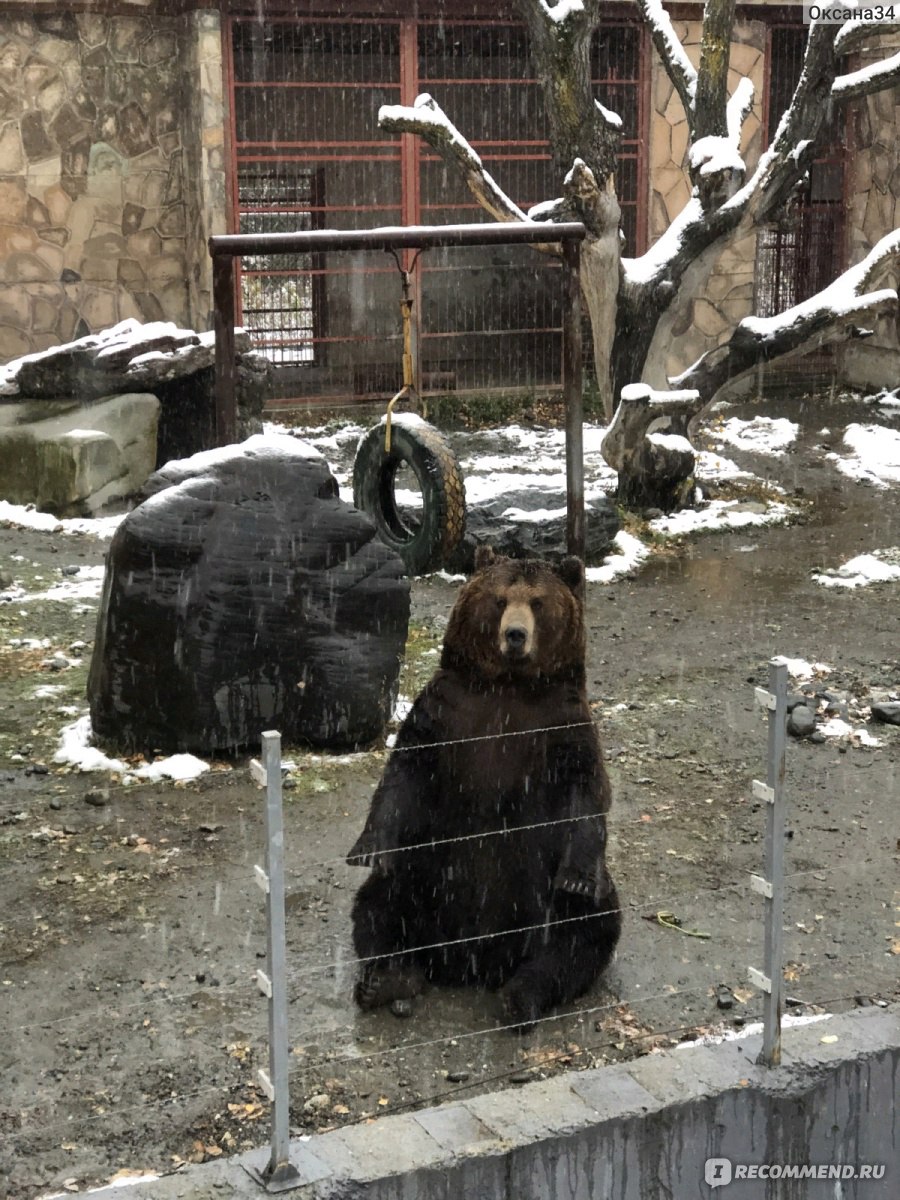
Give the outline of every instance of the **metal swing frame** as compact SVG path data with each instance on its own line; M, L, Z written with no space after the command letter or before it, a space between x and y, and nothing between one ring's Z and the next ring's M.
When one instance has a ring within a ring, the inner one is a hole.
M291 233L213 235L208 242L213 266L213 298L215 341L215 424L217 445L230 444L236 438L235 355L236 286L235 259L247 255L283 254L351 250L395 251L400 249L509 244L560 244L564 271L562 336L563 342L563 395L565 407L567 498L567 551L583 559L585 542L584 505L582 357L580 267L580 250L587 231L582 223L574 222L544 225L532 221L489 224L394 227L355 231L319 230Z

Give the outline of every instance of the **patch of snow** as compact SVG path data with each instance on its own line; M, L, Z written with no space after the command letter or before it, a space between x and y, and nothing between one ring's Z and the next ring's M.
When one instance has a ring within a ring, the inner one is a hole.
M893 583L900 582L900 548L891 548L857 556L843 563L840 567L813 574L813 581L827 587L858 588L877 583Z
M617 113L605 107L600 101L595 99L595 104L602 117L609 125L615 128L623 128L623 123L621 116Z
M586 580L592 583L608 583L622 576L630 574L639 567L649 553L648 549L639 539L621 529L616 535L614 541L616 552L605 557L601 567L588 567L585 572Z
M398 696L391 719L401 723L407 717L413 706L413 701L404 696Z
M725 421L721 427L711 431L712 436L717 436L739 449L775 456L782 456L787 448L796 440L799 430L799 425L785 418L770 418L761 416L750 420L743 420L733 417Z
M22 597L25 602L34 601L78 601L86 599L99 599L102 591L105 570L104 566L80 567L78 577L64 580L41 593L26 594Z
M900 389L889 391L885 389L873 397L875 403L881 407L888 408L900 408Z
M849 424L844 432L843 440L854 452L853 457L845 458L832 452L826 456L830 461L834 461L841 472L861 482L865 482L879 488L886 488L891 483L900 482L900 432L878 425Z
M701 450L697 452L695 473L697 477L705 480L718 481L733 479L748 479L753 478L751 473L740 468L731 460L727 459L712 451Z
M583 0L556 0L555 4L551 6L544 0L539 0L542 9L547 17L554 23L561 24L574 13L584 13L584 8Z
M91 745L92 731L90 715L85 714L63 728L60 735L60 743L52 761L64 765L69 765L81 772L107 771L123 776L123 782L133 782L137 779L148 780L170 779L183 781L193 779L210 769L208 764L190 754L177 754L137 768L130 767L122 760L109 757L100 749Z
M685 228L705 218L699 197L693 195L682 210L664 233L646 253L639 258L622 258L622 265L627 283L635 286L652 282L662 274L666 265L680 250Z
M800 681L809 681L816 677L829 674L833 668L829 665L822 662L811 663L803 658L789 658L785 656L775 656L777 661L785 664L791 677Z
M708 135L697 140L689 149L689 161L692 171L697 172L702 176L717 174L729 170L743 174L746 167L738 148L729 136Z
M789 506L779 502L769 502L762 512L741 507L741 502L736 500L713 500L701 509L688 509L666 516L655 519L649 523L652 530L666 537L674 537L719 529L743 528L749 526L775 524L788 520L791 514Z
M752 1022L738 1029L728 1029L718 1033L705 1034L699 1038L689 1041L677 1043L674 1049L679 1050L714 1045L729 1041L739 1040L762 1033L763 1029L763 1022ZM785 1028L801 1026L830 1019L832 1015L828 1013L818 1014L802 1014L798 1015L787 1013L781 1017L781 1025Z
M693 455L695 454L694 448L688 439L682 435L658 432L647 434L648 441L663 448L674 451L685 451Z
M90 745L92 733L90 715L84 715L74 722L64 727L62 731L60 744L53 758L54 762L73 766L81 772L108 771L124 774L129 769L122 760L111 758L99 749Z
M818 726L816 730L828 738L847 738L857 744L877 749L883 745L882 741L871 736L864 727L853 728L849 723L837 717L833 717Z
M14 526L40 531L71 534L89 534L101 538L110 538L124 518L124 513L111 516L94 518L58 518L48 513L40 512L30 505L16 505L0 499L0 523L7 523Z
M563 202L561 198L557 198L540 202L527 210L527 219L534 221L543 221L550 220L555 214Z
M182 753L156 760L131 772L137 779L150 780L170 779L174 781L188 781L196 778L210 770L209 764L193 755L186 753Z

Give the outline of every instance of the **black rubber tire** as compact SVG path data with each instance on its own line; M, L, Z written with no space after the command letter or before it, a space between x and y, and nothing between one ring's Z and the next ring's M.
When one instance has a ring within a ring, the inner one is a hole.
M358 447L353 470L354 504L375 522L381 539L400 555L410 575L423 574L440 569L463 538L466 518L464 483L459 463L447 440L437 429L423 421L407 424L394 420L391 427L391 451L385 452L385 424L381 423L369 431ZM404 462L413 470L421 489L423 506L421 523L414 526L406 522L395 501L394 486L397 471Z

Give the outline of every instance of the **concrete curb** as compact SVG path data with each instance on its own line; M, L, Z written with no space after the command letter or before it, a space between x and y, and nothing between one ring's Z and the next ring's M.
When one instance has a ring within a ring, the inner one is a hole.
M900 1195L900 1118L897 1111L896 1083L900 1066L900 1009L867 1008L783 1032L783 1065L771 1071L756 1064L762 1037L654 1054L626 1065L578 1072L414 1113L393 1116L292 1142L291 1158L304 1183L289 1194L301 1200L579 1200L712 1196L716 1190L703 1180L706 1159L721 1158L744 1164L885 1165L884 1178L840 1181L735 1179L721 1194L724 1200L745 1200L832 1197L879 1200ZM266 1195L247 1172L265 1168L269 1151L262 1149L236 1158L207 1164L128 1189L133 1200L211 1200L222 1196L256 1198ZM121 1200L121 1190L109 1187L91 1193L103 1200Z

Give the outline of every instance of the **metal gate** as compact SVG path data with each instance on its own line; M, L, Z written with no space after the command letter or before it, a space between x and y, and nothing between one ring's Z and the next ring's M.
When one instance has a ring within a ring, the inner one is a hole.
M463 184L419 138L383 134L376 124L380 104L410 104L421 91L432 92L515 202L525 209L558 193L559 181L553 178L539 85L530 75L525 28L497 19L234 18L229 23L233 147L232 202L236 232L256 233L328 228L363 229L389 225L444 224L488 220ZM240 319L278 368L276 390L284 402L382 398L399 387L399 282L393 262L366 253L349 258L324 252L312 260L245 260L239 286ZM558 265L525 246L427 252L415 272L418 353L422 393L556 387L561 367ZM644 110L642 34L638 24L621 21L606 28L594 48L593 73L602 102L620 113L625 124L619 171L624 233L633 254L642 251Z
M814 295L834 280L844 266L844 167L846 153L842 146L842 128L834 127L829 144L821 147L804 183L796 192L778 221L759 230L757 236L756 311L759 316L772 316ZM769 85L767 96L767 135L770 143L782 114L789 104L801 72L808 26L775 26L770 30L768 63Z

